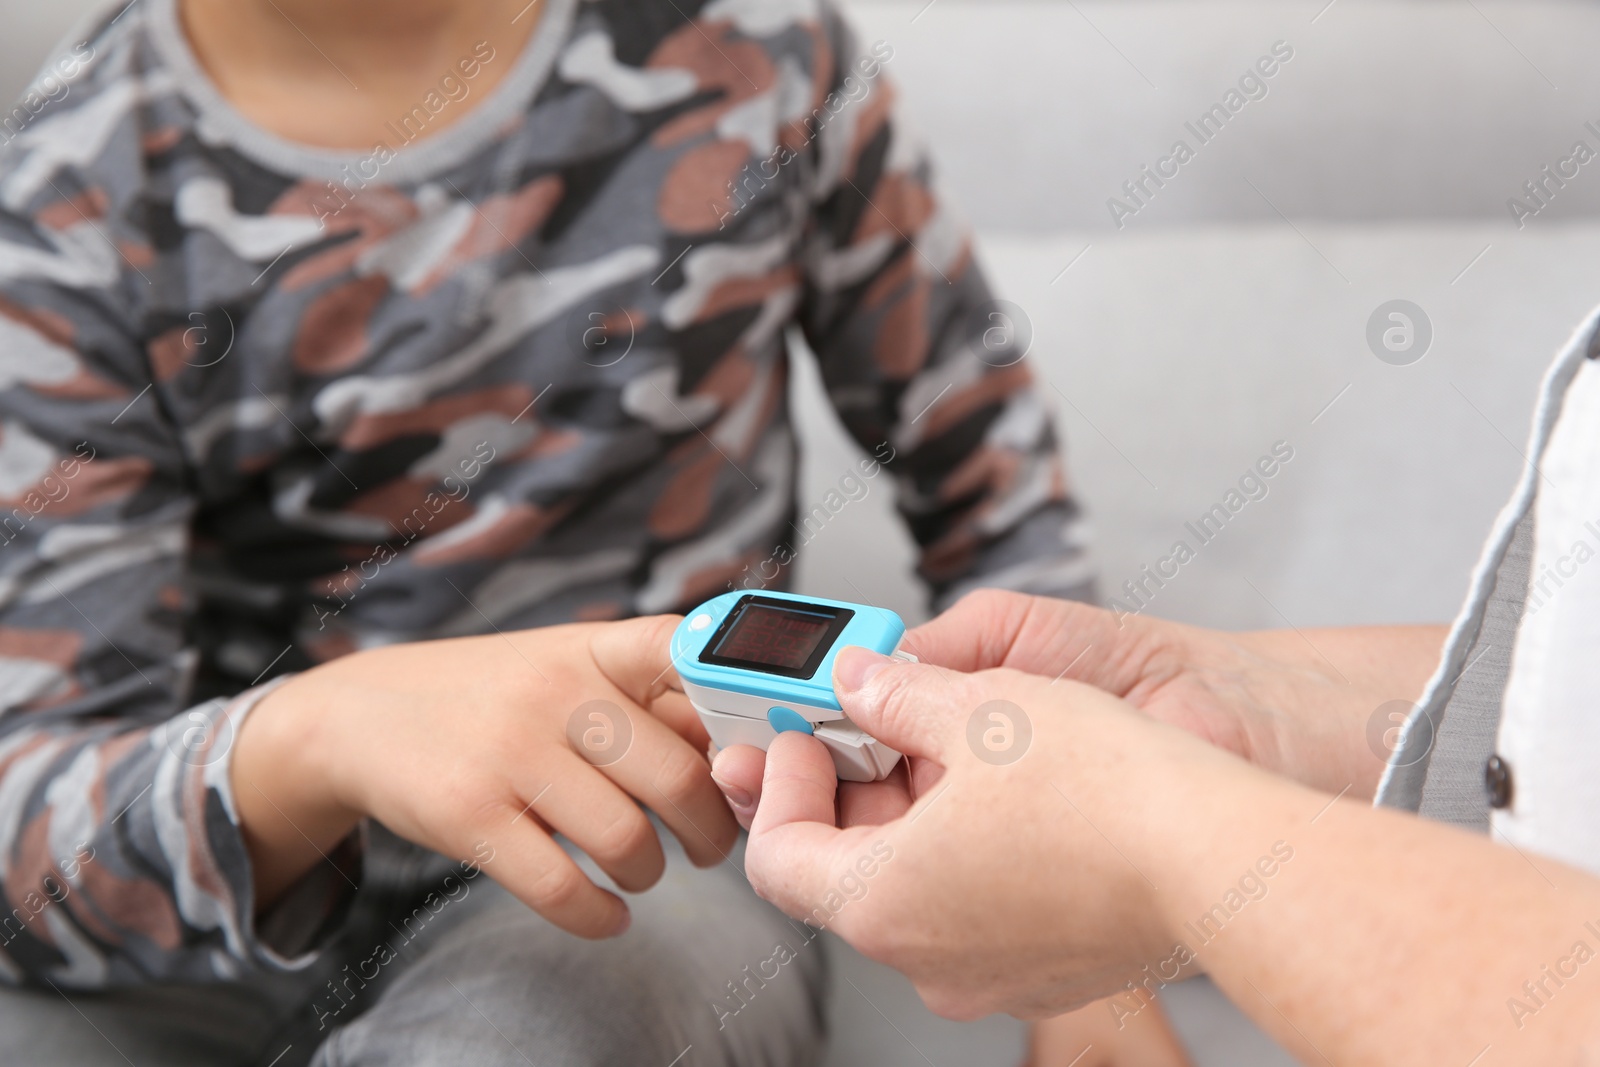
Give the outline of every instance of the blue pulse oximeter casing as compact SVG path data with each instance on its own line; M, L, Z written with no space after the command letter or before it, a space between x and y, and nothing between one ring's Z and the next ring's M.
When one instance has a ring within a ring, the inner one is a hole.
M671 655L685 691L718 748L745 743L765 750L778 733L794 730L809 733L821 740L831 751L840 780L873 781L886 777L901 755L862 732L844 715L831 684L837 650L854 645L914 662L914 657L898 650L906 629L897 614L883 609L779 592L727 592L690 611L673 635Z

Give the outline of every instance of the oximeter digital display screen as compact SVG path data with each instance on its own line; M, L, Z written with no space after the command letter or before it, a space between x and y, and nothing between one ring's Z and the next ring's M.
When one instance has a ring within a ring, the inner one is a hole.
M700 659L704 663L807 679L813 675L833 643L855 612L848 609L749 596L739 602L707 645Z

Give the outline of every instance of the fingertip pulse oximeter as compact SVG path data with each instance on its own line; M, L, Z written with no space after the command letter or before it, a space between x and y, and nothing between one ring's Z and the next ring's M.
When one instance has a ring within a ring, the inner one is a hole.
M672 659L687 695L719 749L745 743L765 750L781 732L796 731L812 734L830 750L840 780L866 782L885 778L900 759L900 753L867 735L846 717L834 692L831 675L838 650L853 645L910 661L916 658L898 649L906 631L902 620L890 610L765 590L760 593L729 592L706 602L686 616L673 635Z

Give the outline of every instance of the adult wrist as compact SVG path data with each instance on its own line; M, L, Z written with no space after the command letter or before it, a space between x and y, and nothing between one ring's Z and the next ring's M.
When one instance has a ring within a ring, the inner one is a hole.
M1338 628L1298 632L1272 631L1240 635L1241 646L1252 650L1262 666L1255 693L1262 705L1257 715L1270 733L1273 758L1259 764L1319 790L1362 798L1372 796L1389 754L1384 733L1395 704L1409 711L1410 702L1418 700L1435 668L1447 631L1442 625Z
M1294 782L1263 771L1232 756L1213 750L1210 758L1170 774L1166 810L1157 814L1154 831L1139 854L1139 863L1151 883L1155 909L1169 944L1184 946L1202 969L1207 965L1205 949L1227 927L1265 899L1304 843L1305 834L1329 798Z

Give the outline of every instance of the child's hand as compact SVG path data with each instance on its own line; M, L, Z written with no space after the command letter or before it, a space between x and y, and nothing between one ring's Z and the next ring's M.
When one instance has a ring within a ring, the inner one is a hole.
M656 812L701 867L718 863L735 840L737 825L708 773L705 735L680 694L670 692L669 640L677 618L662 617L617 623L571 625L497 635L381 648L353 654L295 677L265 697L244 722L232 761L233 791L253 860L260 903L268 904L367 816L404 837L455 859L494 855L484 869L531 907L574 934L602 938L627 928L627 907L616 895L593 884L550 835L558 831L586 852L626 891L644 891L661 876L665 858L641 803Z
M1160 1003L1143 990L1094 1003L1070 1013L1036 1022L1030 1027L1029 1052L1025 1067L1192 1067L1191 1061L1169 1025Z

